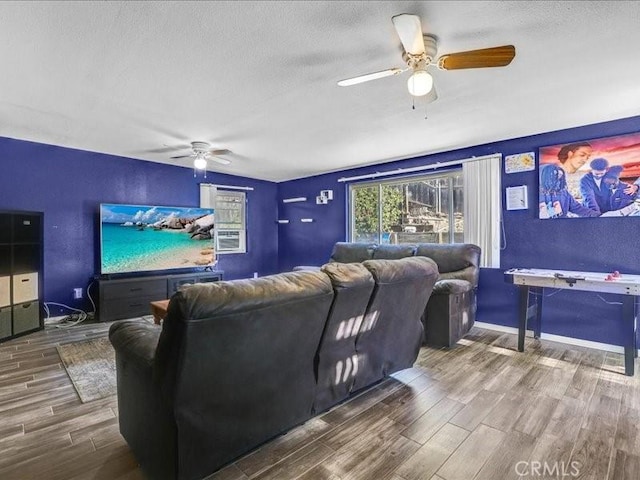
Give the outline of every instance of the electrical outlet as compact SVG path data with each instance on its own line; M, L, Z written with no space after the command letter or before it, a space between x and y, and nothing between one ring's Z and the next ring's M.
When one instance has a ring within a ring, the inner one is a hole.
M74 288L73 291L73 298L76 299L82 299L83 297L83 289L81 288Z

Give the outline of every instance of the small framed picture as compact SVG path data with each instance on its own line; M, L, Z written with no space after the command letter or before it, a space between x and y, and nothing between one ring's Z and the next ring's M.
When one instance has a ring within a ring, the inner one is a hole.
M526 152L528 153L523 153L505 156L505 173L508 174L526 171L530 171L535 170L535 152Z
M528 199L527 188L526 184L521 186L511 187L506 187L506 210L524 210L528 209Z

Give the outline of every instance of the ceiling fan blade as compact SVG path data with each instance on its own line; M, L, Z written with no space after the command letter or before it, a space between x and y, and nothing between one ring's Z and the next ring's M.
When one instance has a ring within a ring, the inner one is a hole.
M221 155L225 155L230 153L232 152L228 149L214 149L209 151L209 154L214 156Z
M162 144L165 145L161 148L151 149L145 151L145 153L150 153L157 154L175 152L175 151L184 150L190 148L190 147L191 146L182 144L183 145L168 146L170 145Z
M420 17L408 14L402 14L392 17L392 20L405 51L412 55L420 55L425 53L425 48L421 24Z
M515 56L515 47L511 45L488 48L444 55L439 58L438 63L439 68L445 70L468 69L473 68L500 67L509 65Z
M209 157L208 160L224 165L228 165L232 163L231 161L220 157L214 157L216 156L212 157Z
M226 155L232 152L228 149L213 149L208 152L207 159L220 164L227 165L233 163L227 159L219 157L221 155Z
M195 156L192 154L188 154L190 155L186 155L174 156L170 157L170 159L178 159L189 158Z
M406 69L396 68L385 70L366 74L351 78L338 81L338 86L349 86L369 81L399 74L407 70Z

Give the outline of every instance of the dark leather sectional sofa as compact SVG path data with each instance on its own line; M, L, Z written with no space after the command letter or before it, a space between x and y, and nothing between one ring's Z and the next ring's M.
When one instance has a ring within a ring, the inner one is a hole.
M426 257L435 261L439 271L439 276L430 297L422 319L425 330L425 344L438 347L451 347L470 330L475 320L476 308L476 293L479 279L481 247L473 244L440 244L430 243L381 245L366 243L337 242L334 246L329 262L346 263L362 262L372 259L397 259L409 257ZM293 270L317 269L319 267L300 266Z
M112 324L109 335L116 354L120 430L146 474L152 479L201 479L254 448L383 379L386 375L413 366L424 334L420 318L438 276L437 264L428 258L412 257L397 260L369 260L353 264L329 263L319 271L295 271L255 279L199 284L183 289L172 297L162 329L142 321L123 321Z

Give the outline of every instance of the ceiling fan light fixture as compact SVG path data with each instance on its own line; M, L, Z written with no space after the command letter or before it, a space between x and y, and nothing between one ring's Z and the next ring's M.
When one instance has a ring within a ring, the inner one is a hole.
M194 160L194 168L199 170L203 170L206 169L207 165L207 160L202 156L197 156Z
M423 96L429 93L433 87L433 77L425 70L417 70L408 78L407 85L409 93L414 96Z

